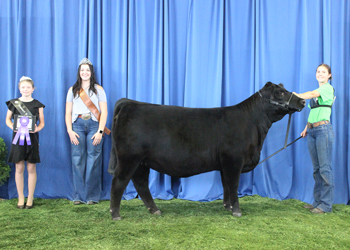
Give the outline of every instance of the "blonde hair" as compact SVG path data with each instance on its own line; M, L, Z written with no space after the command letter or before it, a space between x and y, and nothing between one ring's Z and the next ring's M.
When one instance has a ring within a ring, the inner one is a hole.
M29 82L32 86L34 89L34 84L33 80L29 77L25 76L22 76L19 81L18 85L20 88L21 83L24 82Z

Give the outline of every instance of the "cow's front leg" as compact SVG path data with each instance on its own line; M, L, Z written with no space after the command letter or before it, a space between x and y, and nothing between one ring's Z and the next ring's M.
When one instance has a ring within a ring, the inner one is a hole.
M233 198L232 196L233 202L231 204L230 209L231 207L232 215L236 217L241 217L242 215L239 205L239 201L237 191L238 191L238 187L237 185L236 192L235 194L232 194Z
M242 215L239 204L238 192L239 180L239 174L237 179L236 176L227 177L232 181L226 185L228 185L229 195L229 202L226 206L225 208L230 211L232 211L232 215L236 217L241 217ZM238 182L237 183L237 184L234 183Z
M223 175L224 175L222 170L221 172L220 170L222 183L223 189L223 205L225 209L231 211L230 206L229 191L224 178Z
M228 210L232 211L232 215L236 217L241 217L242 215L239 205L238 192L239 183L242 166L242 160L240 159L232 159L228 157L222 156L221 159L223 178L223 180L226 184L228 192L229 200L229 208L225 208Z

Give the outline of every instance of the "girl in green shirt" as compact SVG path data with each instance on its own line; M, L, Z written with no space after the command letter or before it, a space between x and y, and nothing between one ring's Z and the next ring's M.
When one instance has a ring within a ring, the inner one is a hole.
M316 78L320 87L314 90L300 94L293 93L299 97L305 99L310 99L310 105L309 103L310 112L307 125L301 134L302 138L307 136L308 146L313 166L313 174L315 181L314 192L313 190L314 202L310 205L305 205L304 207L317 214L328 212L332 212L332 208L334 195L334 183L332 165L332 153L334 138L334 134L332 126L330 122L331 109L334 99L334 90L328 81L332 78L330 65L322 64L317 67L316 74Z

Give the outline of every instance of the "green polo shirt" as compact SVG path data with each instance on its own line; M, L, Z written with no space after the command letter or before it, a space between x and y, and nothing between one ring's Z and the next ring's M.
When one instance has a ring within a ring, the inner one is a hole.
M316 98L318 99L318 103L321 105L332 105L334 98L334 90L332 86L328 83L327 83L315 90L320 94L320 96ZM318 122L323 120L327 120L330 121L331 109L332 108L326 107L320 107L312 109L311 110L308 118L308 122L313 123ZM309 103L309 107L310 109L310 105Z

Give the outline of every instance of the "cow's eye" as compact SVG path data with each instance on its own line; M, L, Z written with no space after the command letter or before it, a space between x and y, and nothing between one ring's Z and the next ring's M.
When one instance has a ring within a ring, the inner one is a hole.
M277 93L277 96L280 97L284 97L285 93L282 91L281 91Z

